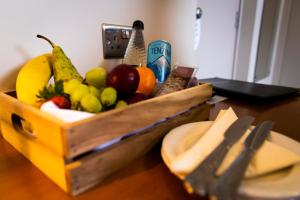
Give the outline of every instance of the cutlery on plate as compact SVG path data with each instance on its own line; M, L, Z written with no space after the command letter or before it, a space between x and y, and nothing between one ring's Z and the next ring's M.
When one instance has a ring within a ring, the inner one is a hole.
M215 150L213 150L211 154L208 155L204 161L185 177L185 185L188 189L193 187L194 192L201 195L206 195L212 183L216 177L215 175L218 168L221 164L224 158L231 146L239 140L254 120L254 118L250 116L246 116L239 118L228 128L224 134L224 138L222 142L217 146Z
M255 153L261 146L264 142L268 136L273 125L273 122L269 121L266 121L255 127L245 140L244 145L244 149L233 162L225 171L222 175L213 181L209 190L209 193L212 199L223 200L231 200L235 199L237 192L238 188L240 184L252 157Z

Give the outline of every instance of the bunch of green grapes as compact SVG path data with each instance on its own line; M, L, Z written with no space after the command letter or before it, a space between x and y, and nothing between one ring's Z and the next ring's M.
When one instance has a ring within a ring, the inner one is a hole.
M117 97L117 92L115 88L109 87L105 87L107 88L104 88L100 96L100 99L102 104L106 109L121 108L127 107L129 105L123 100L118 100Z
M80 82L80 81L74 79L64 83L64 92L70 95L71 105L72 103L72 109L79 110L88 111L86 112L96 113L101 111L102 109L102 105L100 101L100 90L96 88L93 86L89 86Z
M71 80L67 82L64 82L64 93L70 94L71 105L72 103L72 109L79 110L87 111L88 112L95 113L114 108L119 108L127 106L126 102L117 99L117 90L111 87L106 87L105 82L106 84L106 72L104 68L98 67L100 68L93 68L87 72L85 77L84 84L76 79Z
M117 98L117 92L115 88L110 87L106 87L106 82L107 74L106 70L102 67L97 67L93 68L88 71L87 72L85 76L85 81L89 86L93 88L94 93L100 94L97 96L99 99L104 108L104 110L107 110L113 108L118 108L127 106L127 103L123 101L119 102ZM95 91L98 89L99 91L100 89L100 93Z

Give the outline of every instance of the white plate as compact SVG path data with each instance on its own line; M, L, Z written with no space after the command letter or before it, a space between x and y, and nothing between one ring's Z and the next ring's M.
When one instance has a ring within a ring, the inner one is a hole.
M300 199L300 163L289 168L271 174L258 177L250 179L245 179L242 183L240 187L238 192L240 197L249 199ZM166 165L170 168L170 160L172 160L188 148L194 144L196 138L200 138L206 131L211 126L212 122L210 120L205 122L199 122L186 124L178 127L174 129L168 134L165 137L162 144L161 154L164 161ZM300 143L276 132L272 131L268 140L272 142L290 150L300 155ZM181 175L175 174L181 179L183 178ZM189 137L185 136L189 133ZM172 145L171 143L176 144L178 145ZM197 130L199 131L192 131Z

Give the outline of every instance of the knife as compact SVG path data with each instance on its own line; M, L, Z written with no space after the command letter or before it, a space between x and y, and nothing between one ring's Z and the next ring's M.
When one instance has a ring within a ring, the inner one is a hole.
M251 159L255 153L257 149L259 149L266 139L269 134L274 122L269 121L265 121L259 125L249 134L244 143L244 149L223 174L217 179L212 183L211 187L209 192L212 199L225 200L231 200L235 199L237 192L239 186L249 164Z
M224 138L222 142L217 146L215 150L213 150L211 154L209 154L203 162L190 173L185 177L185 185L187 189L193 188L194 192L200 195L204 195L208 194L208 191L212 182L214 181L216 172L218 168L221 164L226 154L233 144L239 140L254 120L254 118L250 116L245 116L240 118L239 118L228 128L224 134Z

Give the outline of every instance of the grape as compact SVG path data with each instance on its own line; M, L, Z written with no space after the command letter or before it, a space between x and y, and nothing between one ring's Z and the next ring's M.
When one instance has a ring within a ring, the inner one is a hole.
M89 92L95 96L100 100L100 90L95 87L91 85L89 87Z
M73 79L67 82L64 82L64 93L71 95L73 91L75 91L81 83L78 79Z
M72 105L77 104L79 101L80 103L80 101L84 95L89 93L89 88L88 86L84 84L80 84L79 87L78 85L76 89L75 87L75 89L71 94L71 99Z
M117 92L114 88L110 87L108 87L104 89L101 94L101 100L102 104L106 106L110 106L114 104L115 104L115 103L117 99Z
M121 100L119 100L116 104L115 108L121 108L129 106L128 105L125 101Z
M106 70L102 67L96 67L91 69L86 73L85 77L86 81L89 85L92 85L96 87L97 88L105 87L106 83L106 78L107 74Z
M96 96L92 94L88 93L89 94L85 94L82 98L80 102L81 106L84 110L88 112L95 113L100 112L102 110L102 106L100 102Z

